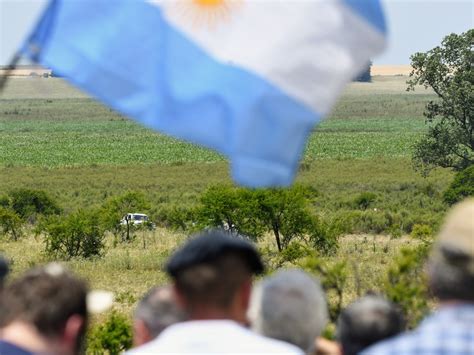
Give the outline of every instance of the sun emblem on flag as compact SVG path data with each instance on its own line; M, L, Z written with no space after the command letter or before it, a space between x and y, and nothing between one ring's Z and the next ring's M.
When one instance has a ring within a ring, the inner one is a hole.
M180 17L185 18L193 24L191 25L202 28L205 27L212 29L223 23L227 22L241 5L244 0L182 0L180 1L175 1L173 5L176 6L176 10L180 13Z

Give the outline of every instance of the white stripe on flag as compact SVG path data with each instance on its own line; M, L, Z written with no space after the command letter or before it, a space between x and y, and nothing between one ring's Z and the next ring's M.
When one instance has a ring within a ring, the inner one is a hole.
M228 14L212 26L200 24L183 10L183 3L175 0L155 0L151 2L163 8L169 22L189 38L223 63L231 63L262 77L280 88L288 94L301 101L319 113L324 115L330 110L343 86L366 66L369 58L382 51L385 43L384 35L345 5L343 1L333 0L257 0L241 1L239 6L229 7ZM190 1L187 6L195 6Z

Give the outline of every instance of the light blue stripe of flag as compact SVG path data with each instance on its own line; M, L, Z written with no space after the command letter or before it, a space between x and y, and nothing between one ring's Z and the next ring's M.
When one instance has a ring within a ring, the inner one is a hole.
M169 25L164 19L160 9L140 1L114 0L75 1L53 0L23 52L35 58L35 47L40 49L37 60L71 81L77 86L117 110L151 128L216 150L228 156L231 161L233 179L238 183L252 187L291 185L307 137L313 126L319 119L316 114L263 79L242 69L219 63Z

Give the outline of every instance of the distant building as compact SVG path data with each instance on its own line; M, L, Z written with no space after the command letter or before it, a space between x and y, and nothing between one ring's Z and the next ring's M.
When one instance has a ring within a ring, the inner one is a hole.
M52 70L47 68L42 67L37 65L18 65L13 69L8 66L0 66L0 76L4 76L23 77L48 77L52 76Z

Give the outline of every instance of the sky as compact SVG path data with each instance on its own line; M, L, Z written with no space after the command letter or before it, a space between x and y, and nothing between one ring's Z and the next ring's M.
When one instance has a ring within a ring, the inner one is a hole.
M389 29L388 46L383 55L373 59L375 65L408 64L410 55L416 52L428 50L440 44L443 37L450 33L460 33L474 27L474 0L382 0L384 7ZM9 63L11 56L28 31L28 24L35 19L45 0L0 0L0 65L5 65Z

